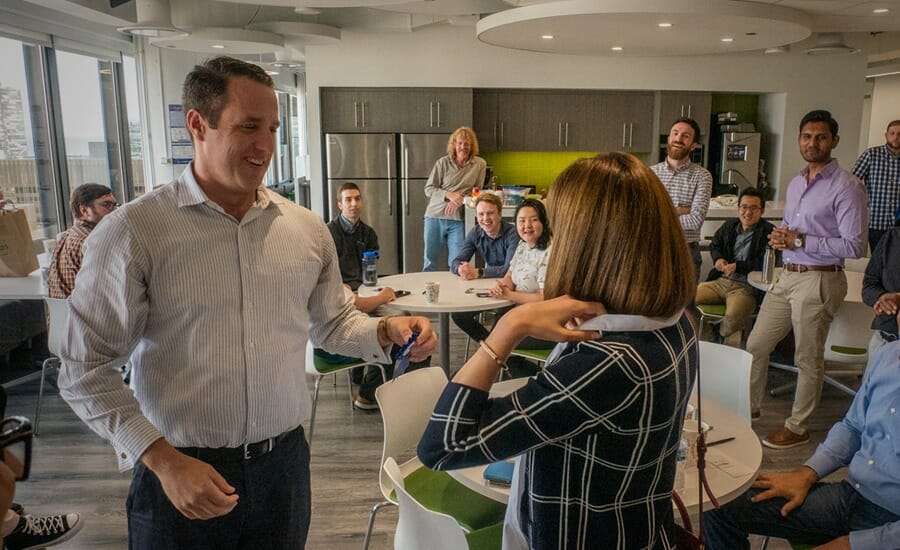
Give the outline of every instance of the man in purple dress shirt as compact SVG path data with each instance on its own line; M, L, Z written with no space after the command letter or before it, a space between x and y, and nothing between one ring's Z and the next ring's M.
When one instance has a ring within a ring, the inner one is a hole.
M791 414L784 426L763 438L763 445L780 450L808 442L807 424L820 399L824 374L824 343L834 315L846 295L847 283L843 268L844 258L859 258L866 252L868 217L866 189L856 177L839 167L831 152L838 144L838 125L828 111L816 110L809 113L802 119L798 141L801 155L808 164L789 184L782 227L775 229L769 236L770 245L777 250L782 250L785 267L767 294L747 344L747 351L753 355L750 385L751 415L758 417L766 386L769 357L778 342L793 328L796 348L794 362L798 369L797 388Z

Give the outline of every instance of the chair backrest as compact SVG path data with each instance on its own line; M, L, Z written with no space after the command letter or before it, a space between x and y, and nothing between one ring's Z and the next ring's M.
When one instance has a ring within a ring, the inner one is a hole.
M320 374L315 368L313 347L312 343L308 341L306 349L305 368L307 374L316 375Z
M750 405L749 398L752 355L744 350L701 340L699 344L700 360L700 372L703 397L711 400L731 410L746 422L750 422ZM693 391L696 392L696 384Z
M382 464L390 457L395 459L409 455L411 449L415 449L427 425L439 397L448 383L446 375L440 367L430 367L409 372L376 388L376 397L383 420L384 440ZM384 470L380 468L380 481L383 494L388 501L393 484L384 476Z
M868 357L868 347L873 331L870 327L874 314L872 308L860 302L844 301L839 307L831 324L825 345L825 361L852 364L866 364Z
M429 510L411 496L404 488L403 476L394 458L388 457L383 464L382 470L391 483L391 488L396 491L399 507L399 517L395 537L395 550L417 550L425 548L432 550L464 550L469 547L463 530L452 516Z
M69 312L67 299L45 298L45 302L48 306L50 317L50 326L48 332L48 348L51 353L58 356L62 345L67 336L67 332Z

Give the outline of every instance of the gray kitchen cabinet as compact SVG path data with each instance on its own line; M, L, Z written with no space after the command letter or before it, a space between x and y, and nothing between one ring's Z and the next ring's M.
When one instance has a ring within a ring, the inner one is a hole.
M404 92L395 89L383 88L321 88L321 99L322 131L327 133L350 132L396 132L402 125L408 105L407 98Z
M529 130L529 150L546 151L558 150L581 151L598 151L602 141L601 132L603 105L601 94L594 92L581 93L577 92L537 92L526 96L526 125Z
M518 91L496 90L478 90L473 95L473 126L479 141L480 150L487 152L503 150L510 151L521 151L536 150L529 147L528 136L532 133L530 127L526 133L526 93Z
M601 150L605 152L614 151L639 152L648 152L653 150L654 94L645 92L607 92L602 94L603 116L601 131Z
M680 117L691 117L700 125L702 137L708 135L710 130L710 124L712 97L711 92L661 92L660 99L659 122L660 134L667 134L674 120Z

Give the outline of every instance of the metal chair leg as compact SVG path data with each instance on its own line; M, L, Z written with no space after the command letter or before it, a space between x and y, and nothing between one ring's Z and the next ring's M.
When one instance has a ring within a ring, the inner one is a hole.
M34 418L34 435L39 436L40 412L42 407L42 403L46 372L48 367L52 364L58 361L56 357L51 357L44 360L42 364L39 392Z
M311 445L313 434L314 423L316 414L318 396L320 383L323 378L321 375L316 377L314 388L314 394L311 412L309 431L308 441L308 445L311 450Z
M363 550L368 550L369 545L374 525L375 517L378 511L383 507L393 504L392 502L387 500L379 503L375 505L372 509L370 513L368 524L363 544Z

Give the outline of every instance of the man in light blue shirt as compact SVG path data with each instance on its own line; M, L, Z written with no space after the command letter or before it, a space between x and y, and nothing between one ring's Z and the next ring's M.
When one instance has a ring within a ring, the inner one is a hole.
M761 474L750 490L721 508L705 513L704 530L709 550L749 549L748 533L786 538L794 543L814 544L826 549L884 550L900 548L900 405L900 339L879 349L845 417L831 428L826 439L802 467L792 472ZM849 468L847 480L836 483L823 483L819 480L844 466Z

